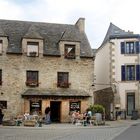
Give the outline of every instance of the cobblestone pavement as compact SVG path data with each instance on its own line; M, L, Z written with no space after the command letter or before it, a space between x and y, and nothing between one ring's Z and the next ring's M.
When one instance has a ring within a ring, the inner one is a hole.
M49 126L45 127L34 127L36 128L30 127L6 127L0 126L0 140L111 140L116 136L123 132L124 131L128 128L128 126L114 127L101 127L103 128L95 127L90 127L72 126L73 125L65 126L65 125L57 127L54 125L50 125L50 128Z

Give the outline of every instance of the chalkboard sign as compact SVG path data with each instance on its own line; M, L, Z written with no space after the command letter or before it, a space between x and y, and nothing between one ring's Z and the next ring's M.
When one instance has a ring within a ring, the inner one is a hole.
M70 111L76 111L74 110L80 111L80 102L79 101L77 102L70 102Z

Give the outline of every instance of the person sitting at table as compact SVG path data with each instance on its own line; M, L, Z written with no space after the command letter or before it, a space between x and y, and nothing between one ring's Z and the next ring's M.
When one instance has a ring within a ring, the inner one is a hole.
M25 112L24 117L25 120L28 120L30 115L29 112Z

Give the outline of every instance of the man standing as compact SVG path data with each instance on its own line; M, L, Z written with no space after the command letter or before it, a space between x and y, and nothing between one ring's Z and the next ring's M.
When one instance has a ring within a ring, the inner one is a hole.
M50 107L46 107L45 112L45 116L46 114L45 118L46 122L45 120L46 124L50 124L51 122L50 118L50 114L51 112Z

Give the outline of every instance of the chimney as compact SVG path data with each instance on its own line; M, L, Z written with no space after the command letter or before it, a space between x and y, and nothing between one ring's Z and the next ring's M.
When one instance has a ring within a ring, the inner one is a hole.
M79 28L80 32L84 32L85 30L85 18L79 18L75 25Z

